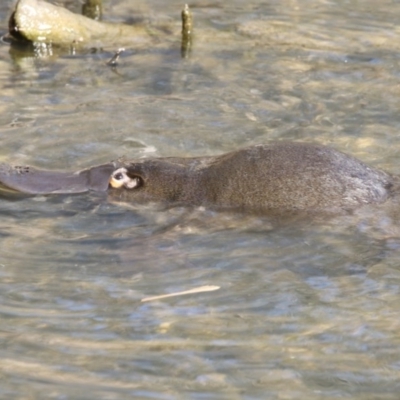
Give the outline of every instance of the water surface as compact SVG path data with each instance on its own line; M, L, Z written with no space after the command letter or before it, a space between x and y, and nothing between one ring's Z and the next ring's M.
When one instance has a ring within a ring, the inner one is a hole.
M400 288L398 219L378 209L352 215L324 220L281 220L196 209L165 209L114 203L101 194L0 200L0 222L0 397L10 399L128 399L397 399L400 388ZM328 144L393 173L400 173L399 31L398 26L399 5L395 2L349 1L193 2L196 35L191 59L180 59L179 16L182 4L176 1L104 1L105 17L114 23L142 19L168 27L166 37L147 48L128 47L115 70L105 65L118 46L74 54L56 53L47 57L13 51L6 45L0 46L0 160L57 169L77 169L121 157L184 156L216 154L271 140L298 140ZM144 297L182 291L205 285L218 285L220 290L142 303ZM3 30L7 30L8 3L0 6Z

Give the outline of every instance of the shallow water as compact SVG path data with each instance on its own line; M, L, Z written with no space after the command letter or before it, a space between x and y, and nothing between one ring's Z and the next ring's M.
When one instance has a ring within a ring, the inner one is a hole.
M178 208L168 210L114 203L103 194L0 200L0 221L0 397L10 399L124 399L128 398L149 399L397 399L400 388L400 284L398 219L378 209L325 220L279 219ZM180 59L179 22L181 2L146 1L105 1L106 18L118 22L143 17L155 24L167 25L171 33L148 49L127 48L115 70L105 65L117 48L105 47L103 51L36 57L0 45L0 160L58 169L77 169L124 156L131 157L216 154L273 139L303 140L331 145L394 173L400 173L399 61L400 35L398 24L400 5L394 2L350 1L193 2L196 38L191 59ZM141 303L145 297L183 291L206 285L220 286L219 290ZM0 8L4 31L9 8L3 4Z

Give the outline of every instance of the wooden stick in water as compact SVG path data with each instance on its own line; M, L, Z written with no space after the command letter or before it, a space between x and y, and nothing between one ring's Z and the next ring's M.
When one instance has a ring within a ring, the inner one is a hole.
M220 287L219 286L211 285L205 285L207 286L203 286L184 291L178 292L162 295L148 297L141 299L141 302L145 302L157 300L172 297L185 295L190 294L206 292L213 291L220 289Z
M182 58L189 58L192 46L193 34L193 19L192 14L187 3L184 7L181 14L182 20L182 35L181 50L181 54Z

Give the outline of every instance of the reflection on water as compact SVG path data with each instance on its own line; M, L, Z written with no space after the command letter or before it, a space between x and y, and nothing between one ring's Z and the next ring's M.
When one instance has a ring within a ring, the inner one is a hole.
M399 390L399 257L400 245L397 212L373 209L325 220L287 219L237 215L200 209L164 209L118 204L98 194L73 196L0 199L0 354L1 398L158 399L293 399L306 398L397 399ZM1 160L57 169L85 167L121 157L214 154L273 139L292 139L330 144L394 173L400 173L398 70L399 33L397 26L398 5L392 2L354 2L244 2L238 0L223 4L200 1L193 5L196 35L192 59L180 60L179 17L180 3L153 0L149 3L118 1L103 11L118 22L137 11L178 31L149 49L126 49L116 70L105 66L115 49L42 58L16 56L5 44L0 47L0 110ZM218 285L219 290L142 303L144 297L183 291L205 285ZM0 12L5 22L8 10L2 4Z

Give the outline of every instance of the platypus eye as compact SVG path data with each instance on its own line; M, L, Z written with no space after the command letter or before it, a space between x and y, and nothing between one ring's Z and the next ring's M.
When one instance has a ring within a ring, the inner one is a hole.
M120 168L115 171L112 174L109 181L110 185L114 188L119 188L124 187L127 189L133 189L140 186L142 182L141 178L137 176L130 176L126 168Z
M123 180L124 176L121 172L117 172L119 173L115 173L113 176L114 179L117 180Z

